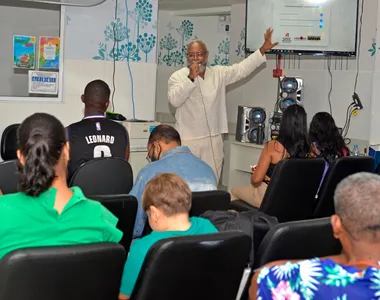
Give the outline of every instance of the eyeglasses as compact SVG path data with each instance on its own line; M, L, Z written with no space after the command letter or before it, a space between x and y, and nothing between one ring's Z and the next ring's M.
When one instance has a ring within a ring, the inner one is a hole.
M201 52L203 53L187 53L186 56L188 59L203 58L205 56L205 52Z

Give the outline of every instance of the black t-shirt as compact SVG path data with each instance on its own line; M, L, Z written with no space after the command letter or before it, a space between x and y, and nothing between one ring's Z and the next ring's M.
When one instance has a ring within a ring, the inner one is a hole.
M117 157L125 159L126 150L128 145L128 133L125 127L114 121L101 117L90 117L68 126L67 129L68 140L70 143L70 159L68 169L70 179L74 172L81 164L94 158L105 157Z

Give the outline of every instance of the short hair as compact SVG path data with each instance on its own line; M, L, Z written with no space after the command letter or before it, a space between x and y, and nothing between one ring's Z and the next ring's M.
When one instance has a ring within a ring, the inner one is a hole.
M196 40L192 40L189 44L187 49L188 51L188 49L193 43L197 43L201 45L204 49L205 52L209 51L208 50L206 45L202 40L194 39Z
M110 95L110 89L107 83L102 80L98 79L87 84L84 91L84 101L86 105L92 106L96 108L104 108L104 104L109 101Z
M165 143L166 144L168 144L172 142L177 142L179 146L180 144L181 146L181 139L180 135L177 130L170 126L169 125L161 124L156 127L151 133L149 138L148 143L151 144L157 141L161 141Z
M336 214L341 218L344 227L351 237L355 240L360 240L372 243L380 243L380 221L379 217L380 213L380 176L372 173L360 172L347 177L339 183L335 191L334 198L334 202Z
M142 204L144 211L149 210L150 206L154 206L158 208L168 217L170 217L182 213L189 213L191 208L192 194L188 184L179 176L173 173L162 173L150 180L146 186L142 198Z

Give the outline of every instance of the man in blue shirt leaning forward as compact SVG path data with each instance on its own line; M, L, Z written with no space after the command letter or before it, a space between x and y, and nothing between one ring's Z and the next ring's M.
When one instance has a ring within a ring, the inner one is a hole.
M161 173L174 173L178 175L186 181L192 191L196 191L217 190L217 180L215 174L209 165L191 153L188 147L181 145L181 139L179 133L172 127L168 125L158 125L151 133L148 142L148 154L147 158L150 163L140 170L130 194L136 197L138 201L138 207L134 230L133 237L137 238L141 236L147 220L147 216L142 207L142 195L146 185L152 178Z

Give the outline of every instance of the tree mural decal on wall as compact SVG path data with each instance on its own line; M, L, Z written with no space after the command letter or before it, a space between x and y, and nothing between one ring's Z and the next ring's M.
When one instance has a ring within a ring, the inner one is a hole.
M374 37L372 40L372 44L370 49L368 49L368 53L369 51L372 57L373 56L375 55L377 51L377 47L376 40Z
M152 16L153 8L152 4L150 4L148 0L138 0L136 3L136 8L129 12L130 17L135 21L136 33L137 31L137 37L141 36L140 35L140 27L144 28L146 26L152 21Z
M185 56L189 40L196 38L193 34L194 27L193 23L189 20L183 20L180 27L176 28L176 31L179 35L179 41L173 37L170 32L162 38L161 38L159 43L160 47L160 51L158 54L158 64L162 65L171 66L183 66L185 61Z
M137 41L137 43L139 46L140 50L144 53L145 53L145 62L149 61L148 60L148 54L154 47L156 43L156 37L152 34L148 35L147 33L142 34L144 35L140 35Z
M188 20L184 20L179 28L176 29L177 31L180 35L180 48L182 53L184 54L185 42L186 41L190 39L193 34L193 32L194 26L192 22Z
M229 38L227 38L221 42L218 46L218 54L215 55L213 63L211 64L212 66L217 65L229 65L229 53L230 43Z
M235 50L236 55L243 58L245 55L245 29L244 27L241 31L240 36L240 40L238 41L237 48Z
M179 27L176 27L169 21L166 27L168 33L159 40L159 49L157 57L158 63L160 65L176 67L184 66L186 62L186 52L190 42L198 39L197 35L195 35L195 26L190 20L186 19L181 22ZM218 47L218 53L211 65L229 65L229 40L228 38L220 43Z
M106 60L127 61L140 62L143 55L145 62L148 62L148 55L154 48L156 44L156 37L153 33L141 32L148 24L152 22L153 6L148 0L138 0L135 5L134 9L128 12L125 22L119 18L111 22L106 27L104 31L104 40L98 44L98 54L92 58L95 60ZM131 30L129 29L127 24L128 16L131 16L134 22L134 26L133 37L131 37ZM152 24L152 28L154 27L156 23ZM126 9L127 7L127 3L125 3ZM122 9L118 7L120 12Z
M178 41L173 38L170 32L168 35L161 38L160 43L160 52L158 56L158 63L161 64L163 60L163 63L164 61L166 65L170 66L172 65L167 63L171 61L171 51L177 48L178 46ZM161 62L161 58L162 56L162 61Z

